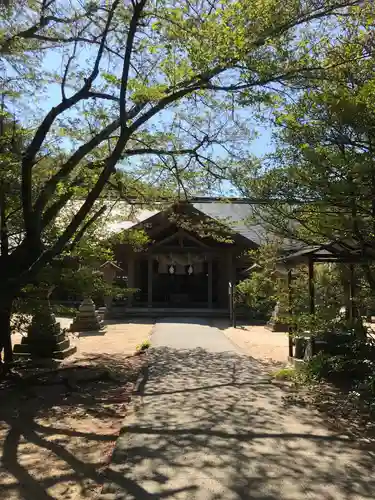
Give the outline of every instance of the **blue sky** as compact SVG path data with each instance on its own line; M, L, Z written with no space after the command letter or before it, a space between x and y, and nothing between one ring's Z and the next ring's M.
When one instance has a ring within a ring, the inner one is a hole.
M250 109L245 109L240 111L241 118L245 118L247 122L251 124L251 129L256 131L257 135L255 139L250 140L246 149L250 154L261 157L272 150L271 138L272 130L270 126L257 124L253 117ZM54 106L61 102L61 90L60 85L49 85L47 95L40 96L38 100L38 104L43 111L47 112ZM49 53L46 57L43 64L43 69L60 74L62 73L61 60L62 55L60 51L56 51L56 53ZM227 182L223 182L221 189L221 194L235 196L239 193ZM141 166L144 160L141 156L131 158L131 164ZM163 116L163 121L168 121L172 114L164 111ZM62 139L62 144L68 148L71 144L70 139ZM76 111L72 111L69 116L75 115ZM215 146L215 156L218 151ZM66 93L69 95L68 88Z
M249 122L252 122L252 129L256 131L258 136L249 143L249 151L256 156L262 156L272 150L271 138L272 130L269 124L264 126L254 123L251 114L251 110L241 110L241 116L249 116ZM61 101L61 89L59 85L50 85L48 91L48 99L45 95L40 103L41 106L47 113L51 107L57 104ZM46 55L43 66L47 71L53 71L61 74L62 70L62 55L60 51L56 51L56 53L50 52Z
M267 125L265 126L254 124L253 128L257 133L258 136L254 139L253 139L249 145L250 152L257 156L262 156L272 150L272 130L271 126ZM48 94L48 98L43 98L40 104L43 109L48 112L51 107L58 104L61 100L61 91L60 86L56 85L50 85ZM251 121L250 111L249 116Z

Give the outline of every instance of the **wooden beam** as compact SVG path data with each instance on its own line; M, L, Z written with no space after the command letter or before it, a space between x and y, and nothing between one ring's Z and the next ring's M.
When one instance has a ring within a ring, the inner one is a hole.
M308 276L309 282L309 311L311 315L315 314L315 294L314 273L314 261L311 259L309 259L309 265L308 263L309 273L309 278Z
M162 240L155 243L153 246L154 247L162 246L176 238L178 239L181 238L186 238L186 239L191 241L198 245L200 247L205 249L210 248L210 247L189 233L184 230L180 229L171 235L168 236Z
M208 308L212 310L213 304L213 266L212 259L209 259L208 262Z
M202 255L203 254L210 255L208 254L217 255L217 249L211 249L207 248L207 249L194 246L195 247L185 247L181 248L180 246L176 245L175 246L169 245L161 246L153 246L149 247L148 251L144 252L138 252L146 255L151 253L158 255L158 254L179 253L186 253Z
M148 301L148 307L152 307L153 297L153 260L152 255L149 255L148 258L148 298L147 303Z
M288 269L288 311L290 319L289 321L288 336L288 349L289 357L293 357L293 328L290 321L291 321L292 312L292 269Z

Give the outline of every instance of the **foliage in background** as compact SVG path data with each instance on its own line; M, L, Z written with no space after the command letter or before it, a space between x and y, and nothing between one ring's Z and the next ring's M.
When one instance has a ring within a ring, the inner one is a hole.
M74 316L81 301L87 297L92 297L97 307L103 306L105 297L110 296L116 300L123 299L133 294L136 290L128 289L126 281L120 283L116 280L111 284L107 283L99 266L108 261L114 261L114 256L112 248L112 240L103 239L102 224L100 220L95 224L93 224L76 244L52 261L36 276L34 281L22 289L13 306L14 318L12 324L12 331L25 332L26 328L30 321L30 317L40 310L45 310L50 307L55 314ZM64 302L68 304L64 306Z
M286 84L292 92L325 73L325 53L335 53L337 45L346 45L348 23L357 21L362 13L355 7L364 3L359 0L256 1L240 0L145 0L101 2L97 1L68 2L60 0L38 2L25 0L0 9L0 61L4 70L0 76L6 110L13 116L22 117L21 125L28 135L16 164L18 175L17 191L3 191L1 240L0 273L0 346L9 362L12 358L9 326L12 306L21 289L35 280L38 273L68 248L104 211L102 196L109 184L119 188L124 199L170 195L185 198L194 193L219 191L235 160L249 156L249 138L254 137L250 121L239 109L246 107L251 114L276 103L279 89ZM70 201L80 197L83 202L73 210L71 217L56 231L58 221ZM10 236L11 226L19 226L16 239ZM13 212L13 196L21 201ZM53 88L54 101L49 100Z
M250 272L250 276L237 284L236 290L237 294L237 303L246 305L249 310L264 319L269 319L276 302L280 302L287 308L287 290L283 279L277 271L277 262L280 256L280 246L278 242L262 245L259 249L248 252L249 260L253 261L254 265Z
M336 252L342 256L354 249L362 258L362 283L366 280L369 288L375 290L374 266L369 264L375 257L375 98L375 39L373 29L375 20L374 3L366 2L357 11L358 17L347 22L346 32L348 36L345 43L336 45L331 53L325 52L325 71L321 78L312 80L305 88L302 84L300 93L292 97L287 93L279 99L274 123L276 148L264 161L253 164L246 162L234 174L234 180L243 194L258 197L269 202L267 209L259 210L258 216L268 227L284 237L294 237L310 245L340 241L341 249Z
M296 332L307 330L312 330L316 331L322 328L325 323L337 317L340 309L344 304L344 298L342 278L340 268L333 264L315 264L314 282L315 288L315 305L316 313L312 318L309 312L309 291L307 266L301 265L292 270L291 301L292 319L289 314L289 292L287 278L287 272L280 261L282 254L279 240L261 246L257 250L249 252L249 256L255 264L249 277L237 285L238 297L239 302L245 304L249 309L258 311L265 319L269 319L276 304L279 302L280 318L292 323L295 327Z

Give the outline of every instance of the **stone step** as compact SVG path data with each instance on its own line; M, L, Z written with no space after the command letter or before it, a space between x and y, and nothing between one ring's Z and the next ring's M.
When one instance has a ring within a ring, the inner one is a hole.
M65 349L58 351L53 351L51 355L50 356L42 357L37 355L33 355L29 352L15 352L14 355L15 359L34 359L42 361L43 360L54 360L52 359L60 360L64 359L75 353L77 351L77 347L75 346L70 346Z
M15 344L13 348L13 352L18 354L21 353L35 353L45 350L43 351L47 353L51 353L57 351L62 351L70 347L70 339L65 339L60 342L50 342L52 343L46 342L45 344L41 343L36 343L32 342L26 343L26 342L19 344Z
M91 322L79 322L73 323L70 327L70 332L74 332L99 331L103 330L105 327L103 321L99 321L95 322L93 321L89 321Z
M53 338L56 342L60 342L66 339L66 334L63 332L62 332L58 334L53 336ZM24 336L23 338L22 336L21 344L25 344L29 343L29 339L28 336Z
M53 352L52 358L57 359L64 359L75 353L77 351L77 347L75 346L70 346L66 348L66 349L58 351Z
M157 318L164 317L196 317L207 318L228 318L229 314L227 310L223 309L206 309L174 308L167 307L163 308L131 307L126 308L113 306L110 310L106 312L105 318L113 320L118 319L122 319L130 317L136 317L140 318L145 317Z

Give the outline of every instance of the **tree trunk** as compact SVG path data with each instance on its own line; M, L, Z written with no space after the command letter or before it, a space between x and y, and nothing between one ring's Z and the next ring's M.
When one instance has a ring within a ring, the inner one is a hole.
M370 266L369 264L363 264L362 267L364 271L368 284L372 292L375 292L375 277L373 271Z
M13 356L11 338L11 317L13 301L13 297L9 295L1 294L0 297L0 351L3 355L3 359L6 370L13 361Z

